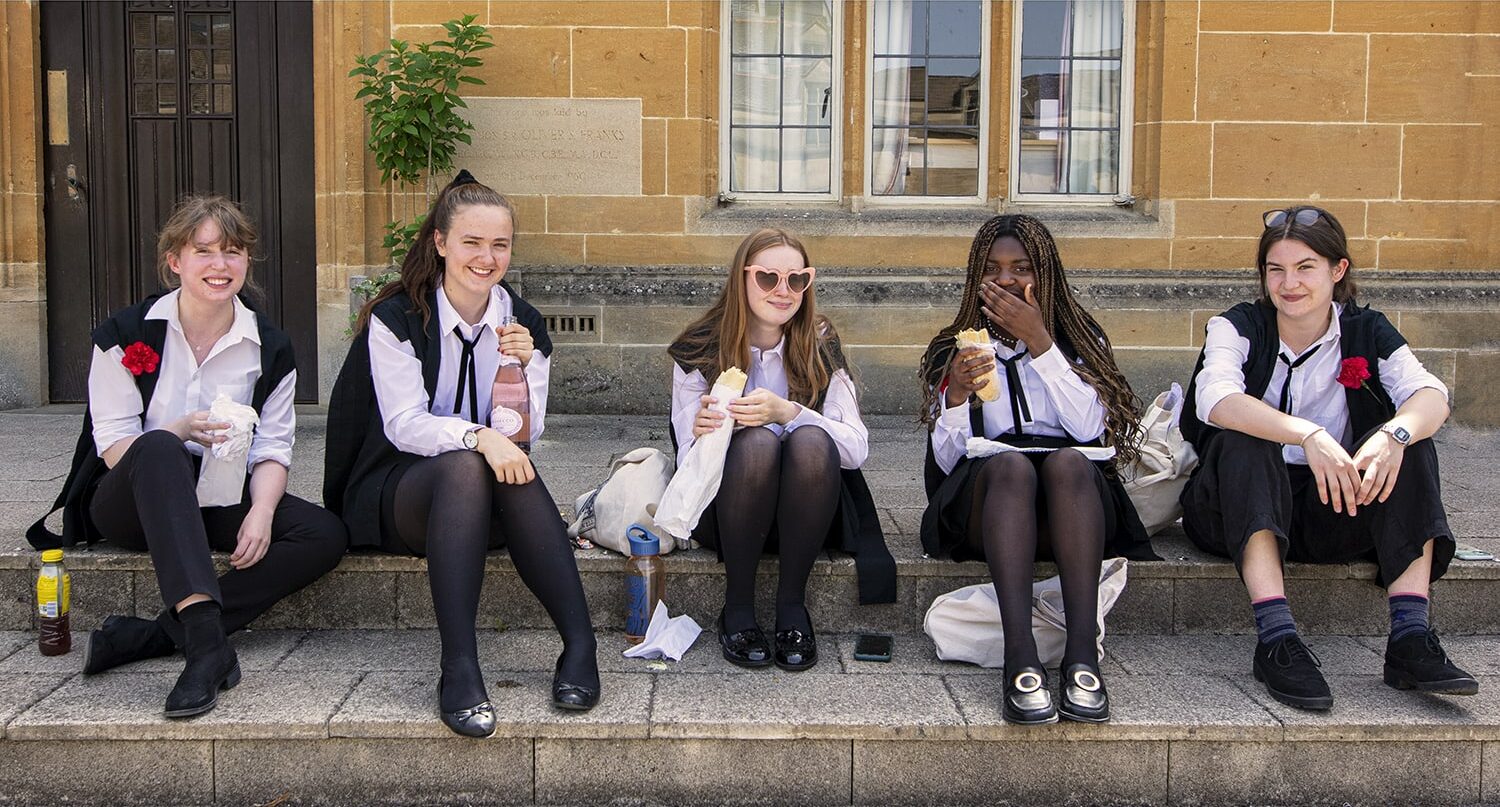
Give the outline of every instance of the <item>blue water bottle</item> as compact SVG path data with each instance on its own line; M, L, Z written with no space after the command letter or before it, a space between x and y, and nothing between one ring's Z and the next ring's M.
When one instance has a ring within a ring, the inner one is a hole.
M660 554L660 539L639 524L633 524L627 531L631 554L626 563L625 574L626 604L626 638L633 645L643 640L657 603L663 599L665 587L665 570Z

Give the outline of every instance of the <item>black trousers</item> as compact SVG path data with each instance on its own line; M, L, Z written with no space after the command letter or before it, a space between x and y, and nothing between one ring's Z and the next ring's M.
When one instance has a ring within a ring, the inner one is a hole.
M338 564L348 545L347 532L342 521L327 510L291 495L283 495L272 518L271 541L263 558L252 567L215 574L211 551L231 551L236 547L239 528L250 506L248 496L237 506L199 508L195 494L197 479L195 459L178 437L164 430L154 430L137 437L121 459L99 482L89 507L91 521L109 544L150 552L165 607L159 622L181 645L181 626L172 613L174 604L193 594L207 594L220 604L225 632L240 630L281 599L315 581Z
M1436 580L1445 573L1456 547L1442 505L1436 449L1431 439L1411 443L1405 450L1396 485L1387 501L1358 506L1356 516L1336 512L1319 499L1316 481L1306 465L1287 465L1280 444L1227 430L1213 437L1200 457L1200 464L1181 497L1184 529L1194 544L1204 551L1233 559L1238 569L1249 538L1260 530L1270 530L1277 538L1283 560L1313 563L1341 563L1373 559L1378 565L1377 582L1384 587L1401 575L1421 554L1427 541L1436 538L1431 579Z

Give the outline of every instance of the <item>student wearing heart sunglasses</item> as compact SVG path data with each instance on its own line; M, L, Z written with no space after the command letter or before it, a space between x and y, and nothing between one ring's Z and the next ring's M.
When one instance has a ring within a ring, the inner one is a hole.
M853 379L832 324L815 311L815 270L803 245L790 232L762 228L741 242L720 295L708 311L685 329L668 349L674 361L671 430L680 465L701 437L718 428L725 416L711 407L717 402L708 395L719 374L735 366L748 376L744 394L726 405L735 425L718 494L702 516L692 538L717 550L727 575L725 604L717 625L724 657L738 666L805 670L817 663L818 651L810 613L806 607L806 586L815 559L827 547L855 553L862 603L895 601L894 563L886 548L869 490L858 470L868 454L868 440ZM766 550L780 553L780 570L775 603L774 649L767 640L756 615L755 582L759 559Z
M1448 388L1421 365L1404 338L1382 313L1356 304L1352 262L1343 228L1330 212L1310 205L1266 211L1256 261L1261 289L1259 300L1241 303L1209 320L1181 422L1183 434L1195 447L1201 460L1182 496L1185 532L1200 549L1233 559L1250 597L1258 636L1252 671L1276 700L1298 708L1326 711L1334 701L1317 659L1299 637L1285 591L1282 566L1285 560L1316 563L1377 562L1377 582L1387 589L1391 628L1385 653L1384 680L1390 687L1456 695L1476 695L1480 683L1449 660L1428 622L1429 584L1443 575L1456 548L1441 499L1433 435L1449 416Z

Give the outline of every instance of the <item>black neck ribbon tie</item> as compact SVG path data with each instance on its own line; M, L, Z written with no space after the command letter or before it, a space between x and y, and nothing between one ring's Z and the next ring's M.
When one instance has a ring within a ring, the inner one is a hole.
M484 426L484 421L480 419L477 409L477 374L474 350L483 329L472 340L464 337L461 326L455 326L454 333L463 345L459 365L459 371L453 409L455 414L463 413L464 393L467 386L469 406L469 421Z
M1010 358L997 358L1000 363L1004 365L1011 409L1014 425L1014 434L1019 435L1025 434L1023 424L1032 420L1032 415L1022 382L1018 362L1025 357L1026 353L1020 353Z
M1290 385L1294 371L1305 363L1317 353L1325 343L1321 343L1301 355L1294 360L1290 358L1284 353L1278 353L1278 360L1288 366L1287 375L1284 381L1280 395L1278 408L1282 413L1291 414L1291 408Z

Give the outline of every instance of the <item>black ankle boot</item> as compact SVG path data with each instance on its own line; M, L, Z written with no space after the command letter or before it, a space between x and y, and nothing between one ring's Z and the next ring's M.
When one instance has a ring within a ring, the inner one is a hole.
M176 651L176 645L156 621L127 616L113 615L106 618L102 626L90 633L86 650L83 674L92 675L132 662L169 655Z
M241 674L236 654L228 642L222 626L220 606L211 600L187 607L178 614L184 633L185 667L166 700L165 713L167 717L177 718L197 715L215 708L219 690L227 690L238 684Z

